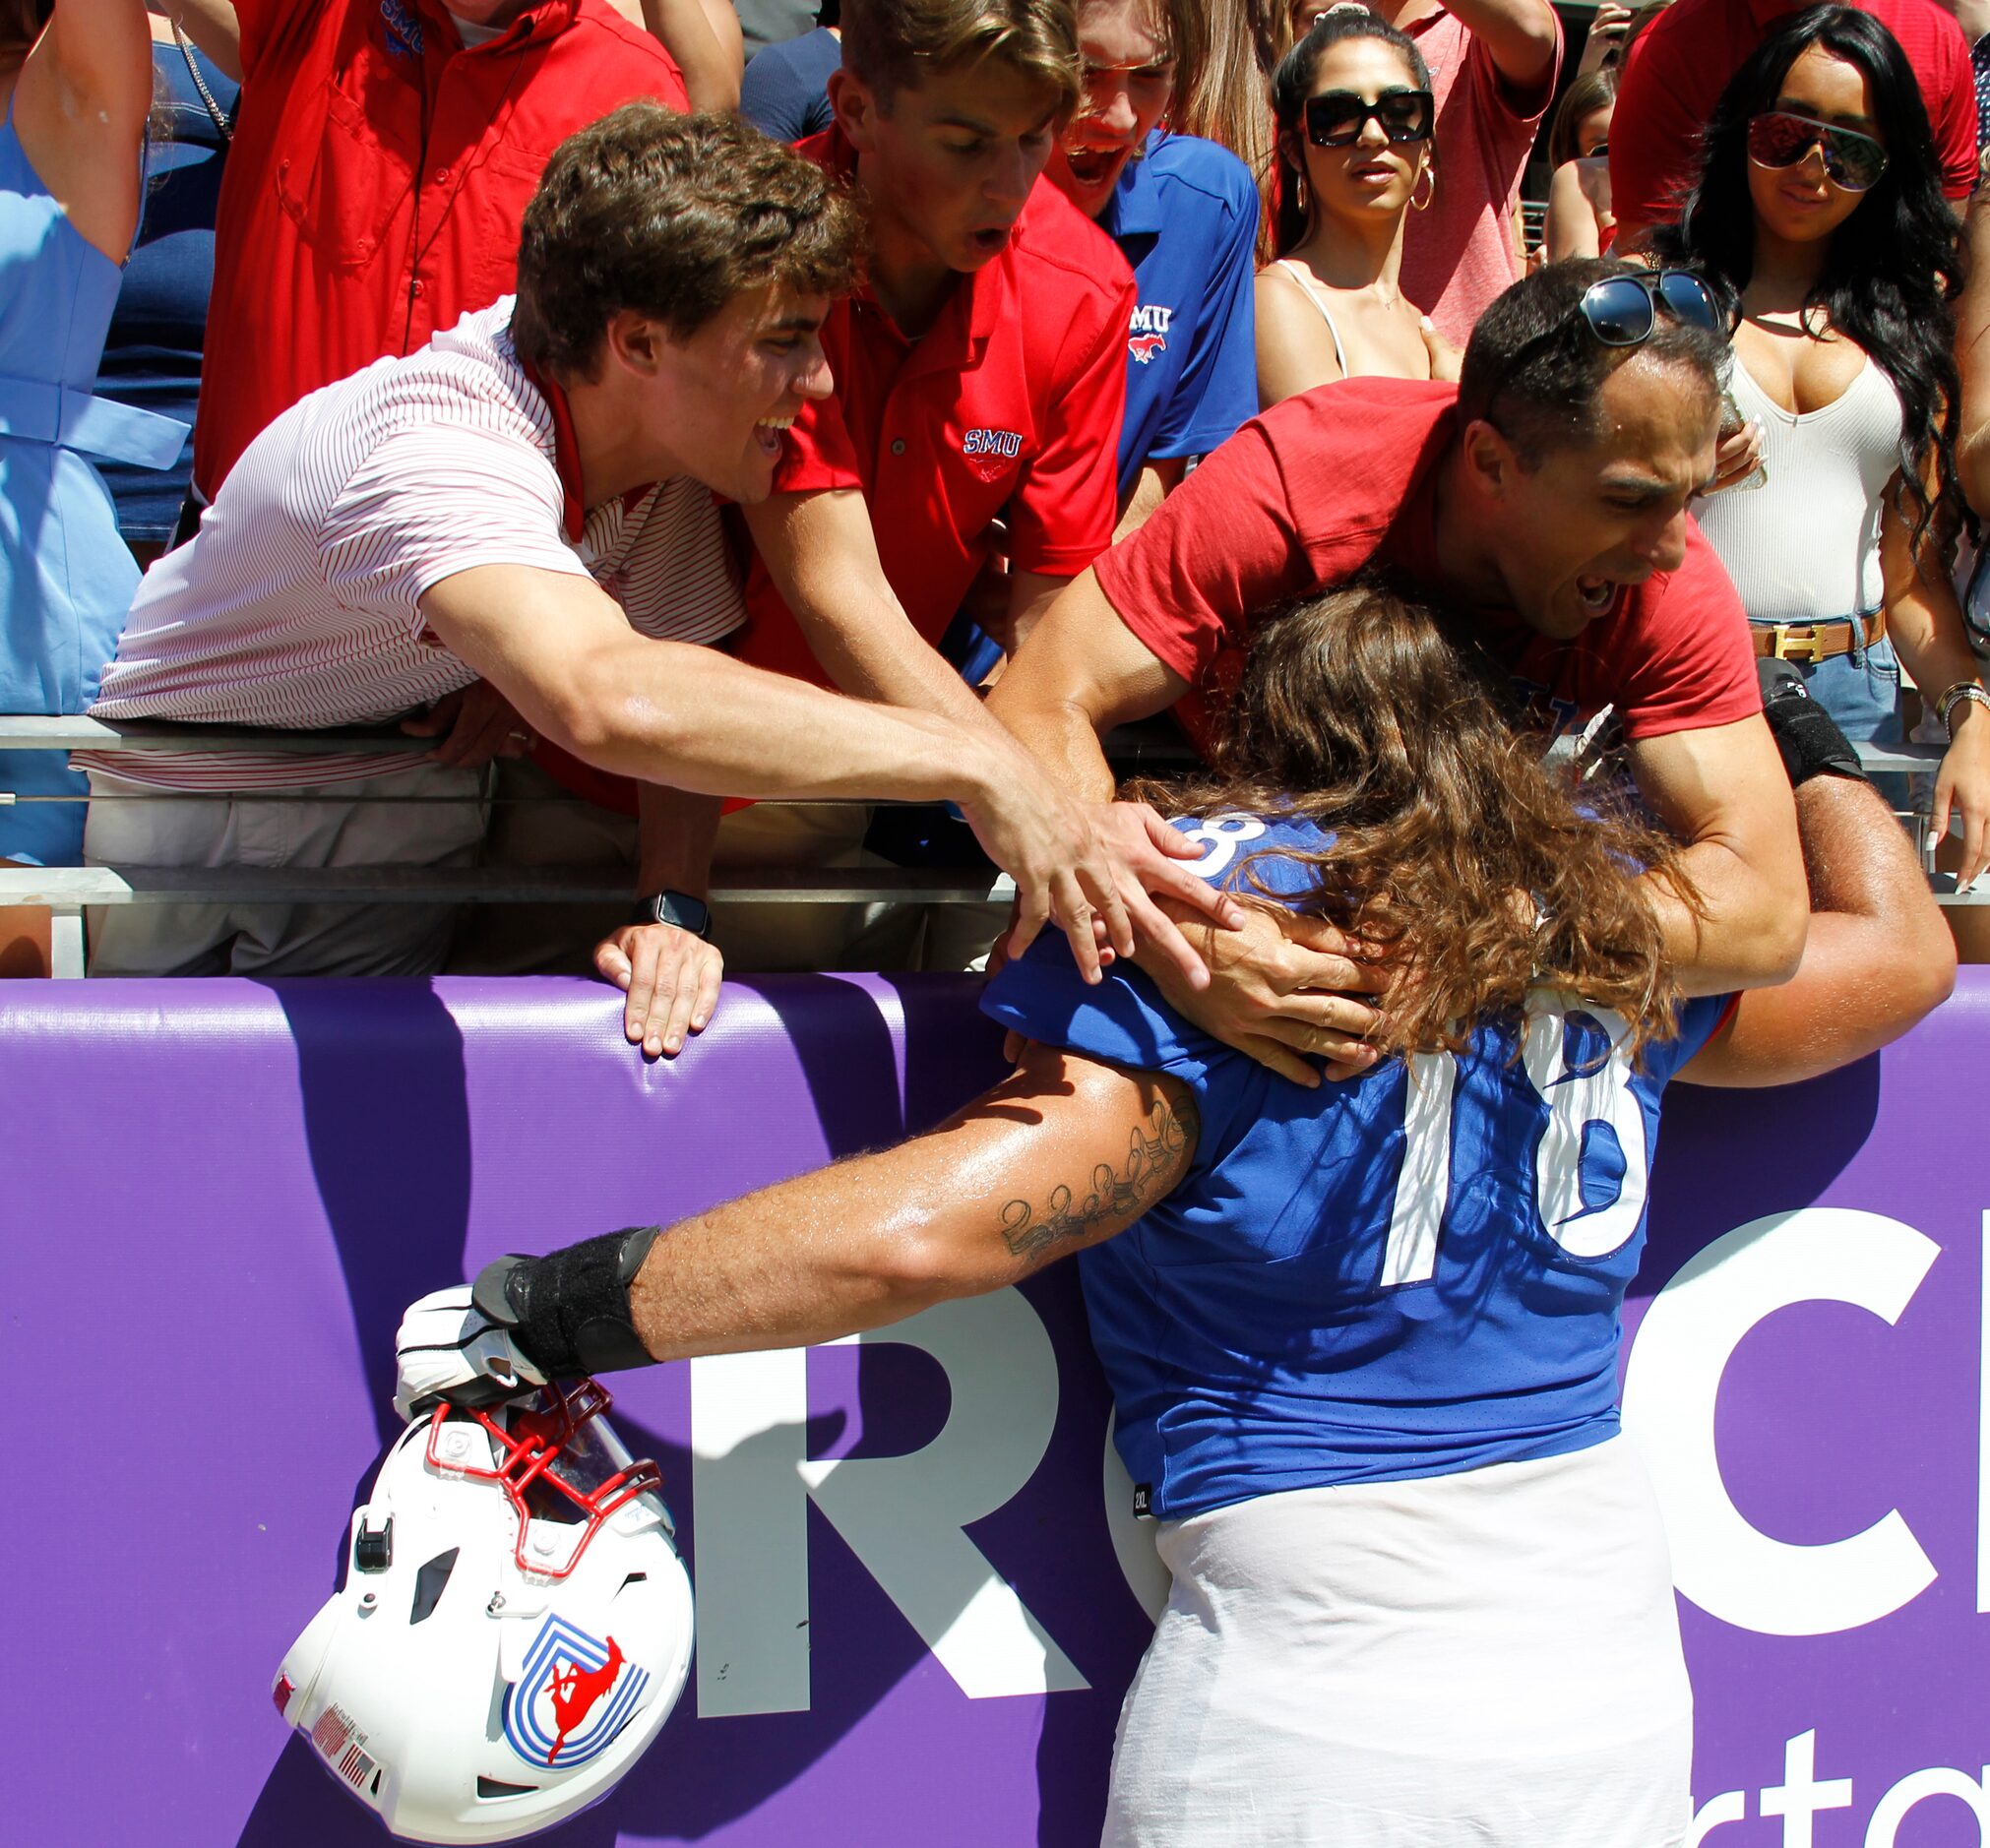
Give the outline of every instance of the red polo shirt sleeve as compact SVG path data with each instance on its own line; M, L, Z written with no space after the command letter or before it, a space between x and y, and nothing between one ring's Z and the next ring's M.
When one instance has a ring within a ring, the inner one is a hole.
M1108 300L1088 298L1089 312L1070 328L1058 359L1049 400L1054 420L1010 505L1011 561L1017 569L1054 577L1075 577L1108 549L1117 520L1116 459L1126 397L1125 334L1138 301L1129 272Z
M1640 588L1615 686L1607 694L1622 715L1627 737L1634 740L1693 729L1710 729L1738 721L1762 710L1755 656L1741 600L1712 547L1689 520L1687 556L1678 570Z
M1670 221L1677 216L1677 195L1692 183L1696 141L1706 113L1725 81L1725 71L1710 83L1705 66L1718 61L1723 45L1691 45L1670 14L1660 16L1633 46L1620 80L1610 135L1609 172L1612 209L1624 229Z
M1121 619L1165 667L1197 687L1224 648L1244 646L1251 613L1304 590L1317 581L1295 521L1274 439L1262 417L1246 424L1200 464L1140 529L1094 561L1098 585Z

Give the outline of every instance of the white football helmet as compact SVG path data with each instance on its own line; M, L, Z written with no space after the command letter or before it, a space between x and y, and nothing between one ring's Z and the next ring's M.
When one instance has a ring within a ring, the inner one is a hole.
M286 1654L272 1691L284 1719L305 1734L331 1773L404 1839L446 1844L504 1842L547 1828L606 1795L661 1729L685 1682L693 1644L692 1595L653 1462L635 1462L603 1418L610 1398L591 1379L483 1410L439 1405L395 1443L352 1523L345 1580Z

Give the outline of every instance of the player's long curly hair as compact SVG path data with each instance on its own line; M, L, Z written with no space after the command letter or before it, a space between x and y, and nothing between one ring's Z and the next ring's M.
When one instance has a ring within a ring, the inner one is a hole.
M1459 1050L1474 1022L1520 1006L1530 986L1563 988L1625 1016L1638 1043L1670 1032L1679 990L1666 958L1659 922L1639 893L1636 875L1645 868L1701 911L1675 843L1633 817L1625 798L1584 787L1542 761L1539 739L1516 728L1505 683L1462 630L1381 586L1357 585L1307 601L1260 626L1207 780L1145 793L1167 813L1204 816L1222 811L1302 814L1336 838L1316 859L1320 884L1302 906L1378 945L1398 969L1380 1043L1392 1052ZM1257 886L1248 857L1234 887Z

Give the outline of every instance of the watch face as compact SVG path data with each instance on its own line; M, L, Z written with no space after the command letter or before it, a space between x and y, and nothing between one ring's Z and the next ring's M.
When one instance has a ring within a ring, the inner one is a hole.
M670 925L701 937L708 933L710 926L710 909L704 902L686 893L666 891L648 897L641 902L640 913L647 920Z

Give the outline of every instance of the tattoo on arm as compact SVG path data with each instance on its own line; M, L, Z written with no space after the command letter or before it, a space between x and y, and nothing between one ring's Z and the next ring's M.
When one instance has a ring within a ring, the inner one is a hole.
M1023 1199L1011 1200L1001 1208L1002 1235L1011 1255L1033 1263L1047 1261L1063 1245L1088 1237L1100 1223L1113 1219L1130 1222L1166 1195L1179 1178L1190 1145L1199 1133L1199 1118L1193 1104L1184 1096L1178 1112L1163 1095L1154 1101L1148 1128L1133 1130L1123 1175L1103 1161L1093 1168L1090 1194L1078 1201L1069 1185L1055 1186L1040 1206Z

